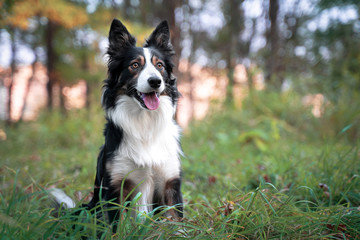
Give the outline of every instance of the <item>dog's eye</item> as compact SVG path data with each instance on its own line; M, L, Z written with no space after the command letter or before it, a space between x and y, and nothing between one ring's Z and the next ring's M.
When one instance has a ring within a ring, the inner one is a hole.
M134 63L132 63L131 66L132 69L136 69L139 68L139 64L136 62Z
M156 64L157 68L162 69L163 68L163 64L160 62L159 62Z

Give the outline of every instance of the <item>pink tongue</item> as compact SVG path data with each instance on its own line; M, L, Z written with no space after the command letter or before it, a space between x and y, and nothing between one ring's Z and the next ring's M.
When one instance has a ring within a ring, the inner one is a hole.
M143 93L143 100L145 104L149 110L156 110L159 106L160 105L160 101L155 92L151 92L153 93Z

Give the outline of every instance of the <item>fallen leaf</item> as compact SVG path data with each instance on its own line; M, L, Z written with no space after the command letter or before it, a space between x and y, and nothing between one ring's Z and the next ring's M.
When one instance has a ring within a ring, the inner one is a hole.
M264 177L263 177L265 181L266 182L271 183L271 180L269 176L268 175L264 175Z
M82 193L79 191L75 191L74 195L76 200L79 201L82 199Z
M84 201L88 202L89 201L93 198L94 193L92 192L89 193L89 195L88 193L84 199Z
M26 194L29 194L34 192L33 189L33 184L30 184L30 185L26 187L24 191L25 191Z
M329 188L326 184L322 183L318 183L320 184L318 186L324 191L328 191L329 189Z
M234 209L234 205L232 204L235 204L231 201L229 201L226 205L224 213L225 216L228 216Z
M340 224L336 226L337 225L330 224L326 224L327 228L333 230L333 231L336 230L342 232L346 232L347 228L345 224Z
M208 182L210 185L214 184L217 180L215 176L209 176L208 178Z
M286 185L280 192L282 192L289 191L292 184L293 183L290 183Z
M41 159L41 157L39 155L35 154L34 154L30 156L30 160L35 162L39 162Z

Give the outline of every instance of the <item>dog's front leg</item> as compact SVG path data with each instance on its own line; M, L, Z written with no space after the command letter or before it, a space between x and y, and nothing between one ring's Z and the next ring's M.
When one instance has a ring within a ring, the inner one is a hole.
M147 214L152 211L153 206L152 205L152 199L154 192L154 184L152 180L152 179L148 177L137 183L139 184L139 185L135 192L137 193L141 192L141 195L139 199L136 204L136 211L133 211L133 217L137 217L138 213L145 213Z
M132 204L130 206L134 209L130 209L132 217L136 218L139 213L147 213L151 212L152 208L152 198L154 194L154 183L152 179L152 174L150 168L138 168L132 171L131 168L127 168L131 170L130 173L122 174L126 176L123 180L113 182L114 186L117 186L119 195L119 200L122 195L122 200L119 204L125 204L125 202L129 202ZM140 197L134 200L139 193L141 193Z
M112 225L112 229L113 233L115 233L117 229L118 222L120 214L119 208L116 204L120 203L119 202L119 191L114 190L112 189L108 189L111 191L108 191L105 197L105 200L110 202L106 203L108 222L109 220L110 225Z
M183 217L183 202L181 190L181 179L179 178L176 178L169 180L165 183L165 187L164 196L165 205L171 206L175 206L175 209L173 209L169 210L167 214L171 216L173 219L178 220Z

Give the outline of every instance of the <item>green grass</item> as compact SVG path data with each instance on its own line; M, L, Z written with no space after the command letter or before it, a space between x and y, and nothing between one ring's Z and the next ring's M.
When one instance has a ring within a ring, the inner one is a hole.
M62 189L81 204L92 190L98 150L103 141L102 130L104 122L102 109L94 107L90 110L72 111L66 117L56 112L44 114L35 122L23 123L11 128L0 127L5 130L8 139L0 142L1 177L0 194L0 239L77 239L81 237L111 239L167 239L171 238L210 239L360 239L360 140L360 106L354 104L360 97L354 93L341 95L338 102L329 104L322 118L313 118L310 109L301 105L301 97L293 92L280 94L260 92L246 99L241 109L220 108L215 106L206 119L192 123L183 135L182 144L186 157L182 159L183 173L183 192L185 203L185 219L180 222L163 219L155 212L132 219L129 212L124 211L117 233L113 235L110 228L101 216L107 211L101 204L94 214L83 210L79 216L73 214L80 209L61 210L55 215L46 189L55 186ZM131 208L137 203L135 198L130 204L114 206L123 209Z

